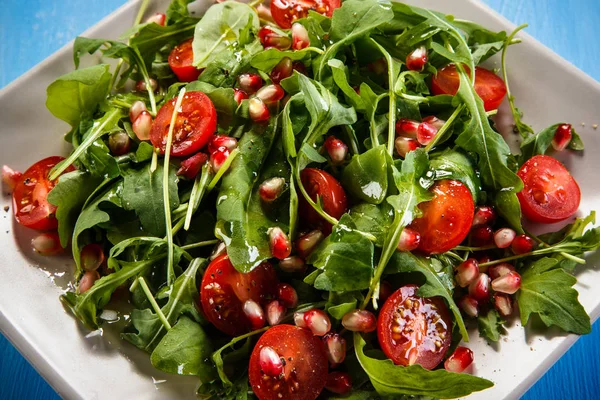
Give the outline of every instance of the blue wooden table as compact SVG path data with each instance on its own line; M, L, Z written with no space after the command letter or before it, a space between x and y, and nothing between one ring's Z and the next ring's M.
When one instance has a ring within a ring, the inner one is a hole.
M2 0L0 15L0 87L4 86L48 56L74 37L122 4L123 0ZM562 56L596 79L600 81L600 2L596 0L542 0L534 1L512 0L483 0L517 25L527 21L530 25L528 32ZM600 399L600 322L596 322L592 334L581 338L565 356L525 395L524 399L562 400L567 399ZM43 400L58 399L57 395L5 338L0 335L0 399L34 399Z

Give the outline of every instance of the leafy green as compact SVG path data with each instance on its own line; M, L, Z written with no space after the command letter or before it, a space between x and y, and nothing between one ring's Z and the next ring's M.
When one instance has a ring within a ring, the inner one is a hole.
M504 322L500 317L497 311L491 308L485 315L480 315L478 318L478 325L479 331L481 336L493 342L498 342L503 330L502 326Z
M371 204L364 203L355 206L350 209L349 214L351 217L358 230L373 235L376 239L375 244L380 247L382 247L388 230L392 222L394 213L392 207L387 203L383 203L379 206Z
M154 23L148 23L136 26L133 31L131 30L122 35L122 39L131 37L130 42L130 46L136 48L144 61L147 68L150 70L156 54L166 45L175 45L187 39L191 38L194 32L195 20L190 20L177 24L169 24L164 26Z
M506 220L513 229L520 233L524 233L521 221L522 216L520 203L516 194L514 191L506 190L501 190L492 197L493 204L500 216Z
M354 155L350 163L344 170L342 179L345 189L360 200L374 204L381 204L387 195L388 181L388 172L386 152L385 146L381 145L373 148L359 155Z
M307 61L313 49L307 48L295 51L289 50L284 51L273 48L269 48L254 55L251 60L250 65L255 68L262 71L269 72L284 58L287 57L294 61Z
M521 151L521 155L520 159L522 163L536 155L545 154L550 146L556 130L561 124L559 123L550 126L537 133L526 138L520 145Z
M187 22L194 23L198 22L197 18L192 17L188 9L188 5L196 0L171 0L166 12L166 20L167 26L179 23L183 23Z
M460 150L448 149L440 152L434 153L430 155L430 167L435 173L435 180L451 179L458 180L467 186L471 193L476 204L480 190L480 180L475 170L475 166L470 157Z

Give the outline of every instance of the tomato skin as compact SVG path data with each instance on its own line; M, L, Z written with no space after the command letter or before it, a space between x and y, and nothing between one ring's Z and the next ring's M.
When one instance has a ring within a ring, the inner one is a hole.
M419 287L415 285L406 285L394 292L386 301L380 311L377 330L379 343L384 353L397 365L407 366L413 363L419 364L425 368L430 370L436 367L442 360L451 343L452 320L448 308L441 297L423 298L416 295ZM400 333L394 333L393 328L400 328ZM404 317L399 311L403 311Z
M173 138L171 155L176 156L187 156L196 153L206 145L216 130L217 120L216 110L211 100L203 92L187 92L184 96L180 111L177 116L173 133ZM162 106L157 115L152 125L150 133L150 139L154 147L159 148L164 155L166 146L166 142L174 108L177 99L173 98Z
M324 211L334 218L338 219L347 211L347 198L344 190L338 180L328 173L322 170L313 168L307 168L301 171L301 181L303 186L312 200L316 202L319 195L323 205ZM321 228L328 235L331 231L331 225L321 217L305 199L303 195L299 193L299 214L308 226Z
M544 155L537 155L525 162L517 174L522 180L524 184L523 190L517 194L524 216L531 221L541 223L554 223L567 219L578 210L581 199L581 192L578 184L561 162L552 157Z
M306 329L290 325L277 325L266 331L258 341L250 357L248 376L253 391L260 400L313 400L317 398L325 386L328 369L328 362L323 342ZM260 350L266 346L273 348L285 361L284 371L281 377L267 377L261 370L259 358Z
M213 260L206 269L200 287L200 299L205 316L216 328L231 336L237 336L251 331L252 327L250 322L243 312L243 305L246 300L253 300L259 304L264 305L276 296L278 282L274 268L267 262L263 263L252 271L246 274L238 272L231 263L228 256L224 254Z
M484 107L486 111L496 110L502 102L507 92L506 86L503 80L498 76L492 72L481 67L476 67L475 84L475 91L480 96L484 103ZM434 95L455 95L459 89L460 79L455 65L451 64L444 67L438 71L437 75L433 76L431 88ZM465 67L465 71L469 72L469 68Z
M52 156L39 161L26 170L20 178L13 192L13 211L17 222L22 225L29 228L39 230L52 230L58 228L58 222L55 216L56 207L47 201L47 195L54 187L59 179L52 181L48 181L48 176L52 168L65 158L58 156ZM74 166L69 166L64 173L75 170Z
M474 215L474 203L469 189L459 181L451 180L440 180L429 190L435 194L432 200L418 205L422 212L422 216L414 221L409 227L420 233L421 237L418 249L428 254L436 254L443 253L460 244L467 236L471 228Z
M189 39L174 47L170 54L169 53L168 62L170 67L177 77L180 82L191 82L197 80L202 71L193 66L193 52L192 45L193 39Z
M296 20L306 17L310 9L328 17L332 17L333 11L341 6L341 0L272 0L270 7L272 17L279 26L285 29L289 29Z

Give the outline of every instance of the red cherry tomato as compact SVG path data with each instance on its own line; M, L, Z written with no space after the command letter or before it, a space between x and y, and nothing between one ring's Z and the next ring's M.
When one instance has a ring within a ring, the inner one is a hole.
M418 364L427 369L433 369L440 363L451 343L452 320L450 316L448 308L440 297L423 298L416 295L419 286L413 285L406 285L395 292L386 300L379 314L377 332L380 345L383 351L395 364L404 366Z
M39 230L51 230L57 228L58 222L55 216L56 207L47 201L47 195L54 187L59 180L49 181L48 176L52 168L65 158L58 156L52 156L39 161L32 166L22 175L13 192L13 208L15 217L18 223L26 227ZM69 166L65 172L73 171L75 167Z
M554 223L566 219L574 214L579 207L581 196L580 188L569 172L558 160L546 155L537 155L528 160L521 168L518 173L524 184L524 189L517 196L520 202L523 214L531 221L542 223Z
M325 386L328 373L328 362L323 342L308 330L290 325L277 325L266 331L258 341L251 355L249 365L249 379L253 391L260 400L313 400L317 398ZM283 373L279 376L271 377L263 373L260 364L260 350L266 346L270 347L285 360Z
M431 190L434 195L432 200L418 205L422 212L422 216L414 221L410 226L414 230L420 233L421 239L418 249L426 253L432 254L443 253L460 244L468 235L472 224L474 213L474 203L469 189L459 181L449 180L437 181Z
M485 110L488 111L494 110L499 107L507 92L506 86L503 80L498 76L490 71L480 67L476 67L475 84L475 91L483 101ZM444 94L451 95L455 95L459 89L460 79L455 65L451 64L439 70L437 74L432 79L432 91L434 95L440 95ZM470 68L466 67L467 73Z
M180 111L177 115L173 135L172 149L171 154L174 156L185 156L193 154L197 152L205 146L211 138L216 129L217 120L217 116L215 108L211 100L202 92L187 92L184 96ZM152 125L150 135L150 139L155 148L159 148L164 154L168 134L174 108L177 99L173 98L162 106L157 115Z
M263 305L276 296L278 282L274 268L267 261L249 273L245 274L237 271L231 263L227 255L221 255L211 262L205 272L200 287L200 296L203 310L208 320L221 331L232 336L236 336L252 331L251 323L244 313L243 306L248 299Z
M291 28L292 24L297 20L308 16L308 11L311 10L330 17L333 15L333 11L341 6L341 0L273 0L271 3L270 8L272 16L276 23L281 27L287 29Z
M312 168L307 168L301 171L301 181L303 186L311 199L316 202L319 195L325 212L334 218L338 219L346 212L347 206L347 198L344 190L340 183L331 175L323 170ZM299 194L299 213L304 222L311 227L321 227L326 234L331 233L331 225L324 220L303 197L302 194Z
M170 67L177 77L179 81L186 82L196 81L201 72L202 71L193 66L193 54L192 43L193 39L189 39L174 47L170 54L169 53L168 62Z

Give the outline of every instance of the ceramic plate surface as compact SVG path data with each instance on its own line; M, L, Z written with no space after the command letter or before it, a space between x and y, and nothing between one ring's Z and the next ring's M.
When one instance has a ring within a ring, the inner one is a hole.
M105 327L102 335L85 331L63 308L57 297L66 290L72 269L72 262L67 258L60 259L38 257L30 251L30 240L35 233L13 222L12 210L0 217L0 230L3 245L0 251L0 329L64 399L107 399L112 398L145 399L194 398L196 380L162 374L151 366L147 355L119 339L118 330L111 326ZM581 215L600 209L600 195L598 181L600 137L591 126L599 120L600 84L577 69L526 34L522 34L523 43L510 49L508 60L511 88L519 106L525 112L525 121L540 129L560 120L576 123L586 145L585 157L568 155L562 159L579 182L582 190ZM0 162L22 170L43 157L69 152L61 137L68 129L67 125L53 117L45 108L45 88L59 76L74 69L70 44L0 91L0 117L4 145L0 149ZM495 388L469 397L473 399L517 399L578 339L575 335L561 336L552 331L523 330L518 321L509 327L509 336L492 348L474 332L469 347L475 351L476 367L474 373L496 382ZM472 0L408 0L413 4L453 14L459 18L472 20L492 30L513 30L512 24L478 1ZM600 314L600 298L593 288L600 286L600 254L589 257L587 269L578 275L580 300L594 321ZM139 1L130 1L84 34L91 37L115 38L131 26L138 8ZM154 11L164 10L169 1L154 1ZM500 116L509 114L507 104L502 104ZM10 205L10 197L3 194L2 205ZM499 57L487 63L492 67L498 67Z

